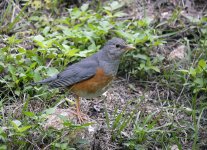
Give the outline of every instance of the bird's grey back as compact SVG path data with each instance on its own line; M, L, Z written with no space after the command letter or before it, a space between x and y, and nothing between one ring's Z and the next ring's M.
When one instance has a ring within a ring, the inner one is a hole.
M110 58L107 54L107 48L110 48L109 43L110 45L110 40L103 48L96 53L91 56L84 59L77 63L73 64L65 69L65 70L54 76L43 80L38 82L38 83L42 84L46 84L45 83L54 88L59 87L67 87L72 86L72 85L82 81L90 78L94 76L95 75L98 68L104 69L103 70L106 75L115 76L117 72L119 64L120 59L115 59L117 60L110 59Z

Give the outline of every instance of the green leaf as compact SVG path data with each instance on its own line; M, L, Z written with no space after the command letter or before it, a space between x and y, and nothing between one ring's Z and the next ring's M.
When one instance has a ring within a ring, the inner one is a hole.
M194 81L194 83L198 84L201 88L202 87L204 86L204 79L202 78L196 78Z
M25 113L23 114L29 117L34 117L36 115L32 112L26 111L22 112Z
M79 53L79 49L70 49L66 54L66 56L70 56L71 57L76 55L77 53L78 51Z
M73 35L72 31L69 29L64 29L63 32L66 36L70 36L69 37Z
M1 60L0 62L0 66L4 68L5 66L5 65Z
M141 63L140 65L140 69L142 69L146 67L144 63Z
M33 74L33 78L35 82L36 82L42 79L42 78L39 72L34 72Z
M128 39L129 41L134 41L134 37L133 34L130 33L122 30L115 30L116 33L117 33L119 36L124 37L125 39ZM136 35L139 36L139 35ZM139 33L138 34L139 34Z
M198 64L202 69L206 68L206 61L202 59L198 62Z
M194 78L196 75L196 70L194 68L190 68L189 72L191 76L192 75Z
M139 54L132 56L137 59L141 59L145 60L149 59L147 58L149 57L143 54Z
M59 73L59 72L56 68L52 67L51 67L49 68L48 68L47 72L47 76L52 76Z
M32 21L39 21L40 19L40 17L38 16L33 16L29 17L29 20Z
M15 75L16 71L16 68L10 64L9 63L8 70L12 75Z
M42 30L44 31L42 31L45 36L47 35L50 30L50 28L51 27L47 26Z
M45 38L41 35L38 35L34 37L33 40L41 42L43 42Z
M149 40L149 36L144 34L140 34L135 40L135 43L138 44L142 44Z
M155 71L160 73L160 69L158 67L154 66L150 66L150 70L151 69Z
M46 46L43 42L35 40L34 40L37 45L42 48L46 48Z
M46 108L45 113L49 115L49 114L53 114L55 112L56 108L54 107L52 108L47 109Z
M76 19L80 17L81 16L81 12L78 8L74 8L71 12L70 10L70 14L72 19Z
M117 17L122 17L127 16L127 14L123 12L119 11L120 12L117 12L112 16Z
M0 150L7 150L7 146L5 145L1 145L0 148Z
M21 73L20 72L19 77L26 77L26 74L25 73Z
M24 54L26 53L26 49L22 48L18 48L19 53Z
M20 96L20 92L21 93L19 89L17 89L13 92L18 96Z
M33 126L23 126L25 127L18 128L18 132L22 132L26 131Z
M143 19L137 21L138 26L143 27L147 27L149 25L152 20L153 19L147 18Z
M188 74L190 72L188 70L180 69L182 70L178 70L178 71L183 73L184 74Z
M80 9L82 9L80 10L84 12L89 8L89 4L83 4Z
M64 52L69 50L70 48L71 47L65 44L62 44L62 47L65 49L63 50Z
M18 128L22 123L18 120L13 120L12 122L11 120L11 124L16 128Z
M113 11L122 7L123 5L123 3L117 1L113 1L110 5L112 11Z

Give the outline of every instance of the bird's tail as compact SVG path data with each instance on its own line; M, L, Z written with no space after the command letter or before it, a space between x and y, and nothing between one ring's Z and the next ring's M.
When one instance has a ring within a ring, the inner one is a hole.
M31 85L43 84L47 84L57 79L57 75L50 77L40 81L31 83Z

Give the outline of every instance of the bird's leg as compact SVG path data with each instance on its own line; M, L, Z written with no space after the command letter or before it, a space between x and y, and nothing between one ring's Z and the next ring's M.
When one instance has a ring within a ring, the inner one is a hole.
M83 113L81 112L80 107L80 97L76 95L76 114L80 123L84 121L85 120L87 119L85 118Z

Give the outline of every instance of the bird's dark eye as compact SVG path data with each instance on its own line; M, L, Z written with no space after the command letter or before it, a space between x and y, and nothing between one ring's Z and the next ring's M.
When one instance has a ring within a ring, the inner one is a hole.
M118 44L117 43L116 48L120 48L120 45Z

